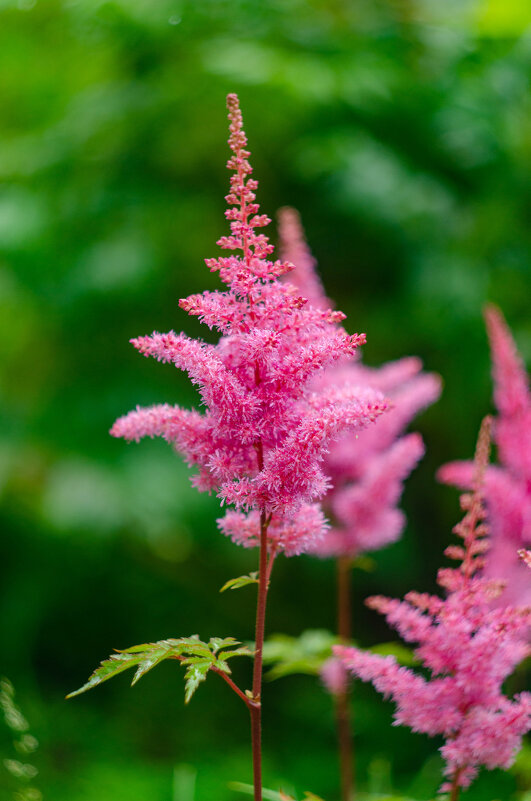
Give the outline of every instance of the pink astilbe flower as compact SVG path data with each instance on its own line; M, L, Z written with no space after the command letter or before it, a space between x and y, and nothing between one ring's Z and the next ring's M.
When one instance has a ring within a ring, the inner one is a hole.
M348 690L349 679L347 671L341 659L337 657L333 656L325 661L320 670L320 678L326 689L332 695L340 695L345 694Z
M508 768L520 747L522 735L531 728L531 694L524 692L510 699L502 694L502 684L516 666L531 652L527 642L527 635L531 620L531 609L522 607L493 607L490 600L504 590L500 583L483 577L481 573L487 544L481 498L484 474L488 458L489 418L485 419L478 442L472 495L462 495L461 502L466 514L454 530L463 539L463 545L450 545L445 554L461 562L458 567L441 569L437 582L449 592L445 599L421 593L409 593L403 601L380 597L368 598L368 605L382 613L405 641L419 643L414 655L431 673L431 678L425 678L410 669L399 666L393 656L383 657L351 647L335 646L335 653L355 676L373 683L376 689L396 703L395 722L432 736L441 734L446 740L440 751L446 763L445 774L451 780L441 787L441 792L452 790L452 798L457 798L458 787L468 787L480 766Z
M359 392L361 387L380 390L391 400L392 406L374 425L362 432L347 430L333 443L325 459L323 470L330 478L331 488L326 498L326 506L333 516L334 525L325 537L316 542L315 552L321 556L352 557L366 551L377 549L397 540L405 527L405 515L397 508L402 492L404 482L425 452L419 434L400 435L418 412L436 400L440 393L440 380L434 374L421 374L422 364L418 358L406 358L375 368L366 367L359 362L355 353L351 358L336 362L314 377L312 385L320 395L332 388L336 392ZM298 213L294 209L286 208L279 211L279 230L282 256L296 266L288 278L314 306L323 310L331 309L331 302L327 298L316 270L316 263L306 242Z
M485 482L485 498L491 535L491 547L486 560L485 572L487 576L503 579L508 586L503 598L504 603L531 604L531 580L525 565L518 557L518 550L531 546L531 395L527 376L508 327L500 311L495 306L487 306L485 315L492 356L494 387L494 400L499 413L495 423L494 434L501 466L491 466L487 471ZM471 487L473 468L471 462L455 462L442 466L437 475L441 481L463 488Z
M345 429L359 431L378 417L387 406L381 392L367 389L320 394L310 384L315 375L335 362L352 356L366 336L348 334L339 324L345 315L307 302L292 285L278 279L293 268L286 262L269 260L273 247L261 230L269 221L255 201L256 181L249 177L251 171L237 95L228 95L231 157L227 166L233 172L226 216L230 221L230 233L217 243L231 255L205 260L208 267L228 287L223 291L208 291L180 300L180 307L222 335L215 346L173 332L139 337L131 341L141 353L185 370L199 390L205 413L161 405L134 411L116 421L110 434L130 440L159 435L173 445L198 472L193 481L200 490L215 490L222 501L237 507L218 523L222 531L240 545L257 546L261 520L266 525L269 549L292 555L309 549L323 537L327 527L322 512L313 502L328 491L329 483L322 464L331 442Z

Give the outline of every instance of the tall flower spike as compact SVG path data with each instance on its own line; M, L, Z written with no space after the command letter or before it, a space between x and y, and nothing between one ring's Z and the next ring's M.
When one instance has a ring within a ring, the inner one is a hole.
M321 556L352 557L366 551L377 549L394 541L400 536L405 524L405 517L397 507L401 496L403 483L423 455L424 449L420 435L400 436L415 414L436 400L440 393L440 380L434 374L421 374L422 364L418 358L406 358L374 368L367 367L357 361L357 353L350 359L335 363L314 377L313 386L318 395L324 395L332 388L335 393L353 391L358 394L363 387L384 392L392 402L392 408L369 429L359 432L354 430L346 431L333 444L323 463L323 473L330 478L330 488L324 503L335 521L329 533L317 543L316 552ZM283 257L293 263L296 268L285 277L313 305L323 310L331 309L331 301L327 298L316 268L316 262L306 242L299 215L293 208L283 208L278 212L280 246Z
M517 550L531 546L531 396L528 379L509 330L500 311L495 306L489 306L484 310L492 356L495 402L498 412L493 429L501 465L487 468L485 479L485 499L491 536L491 547L486 556L485 575L503 580L508 588L498 603L531 604L531 580L525 566L518 558ZM471 488L473 479L473 465L469 462L455 462L444 465L438 472L438 480L464 488Z
M518 663L531 653L526 639L531 622L531 610L526 607L491 607L491 598L502 591L500 584L481 576L481 560L487 544L481 499L488 456L490 422L488 418L483 423L476 451L472 494L463 495L461 501L466 516L454 529L463 541L462 546L450 546L446 554L460 562L458 568L440 570L437 582L449 591L445 600L423 593L410 592L403 602L376 596L367 600L369 606L385 615L388 621L406 641L419 643L414 655L432 674L428 679L407 668L399 666L394 657L383 657L351 647L337 646L334 651L349 671L364 681L371 681L378 691L396 702L395 722L431 736L442 735L445 743L440 750L445 762L444 772L448 779L439 792L451 791L451 799L457 799L460 787L468 787L482 765L489 769L498 767L509 768L521 745L521 738L531 727L531 694L524 692L509 700L502 692L502 685Z
M290 275L290 280L308 300L315 307L326 309L330 309L333 304L326 296L322 283L317 272L317 264L306 240L299 213L294 208L286 207L279 210L278 217L279 242L282 259L294 265L295 269Z
M344 315L305 301L292 286L278 279L293 268L287 262L269 260L273 247L261 229L270 222L256 203L257 182L250 177L252 170L237 95L227 97L231 156L227 166L233 173L227 198L230 233L219 240L220 247L231 254L205 260L210 271L217 272L226 289L195 294L180 301L181 308L221 334L215 346L172 332L138 337L131 341L141 353L186 371L199 391L205 413L162 404L134 411L115 422L110 434L130 440L159 435L172 444L199 473L192 479L199 490L215 490L222 501L235 506L218 525L237 544L256 546L260 516L267 516L269 550L293 555L309 549L324 536L328 526L316 501L329 487L321 466L332 440L346 428L356 432L375 420L387 407L382 393L374 389L318 397L312 387L316 375L334 363L350 357L365 340L364 335L348 335L337 323Z

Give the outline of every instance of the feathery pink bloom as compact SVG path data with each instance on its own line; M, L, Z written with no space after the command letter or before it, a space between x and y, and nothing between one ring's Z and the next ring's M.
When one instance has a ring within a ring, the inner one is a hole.
M159 436L171 443L198 472L192 481L199 490L215 490L222 501L235 506L219 523L220 529L235 542L249 547L257 544L260 515L267 515L269 548L291 555L311 549L328 528L320 508L313 503L328 490L328 479L321 466L331 442L346 428L356 432L375 420L387 407L381 392L367 389L319 394L310 385L316 374L335 362L352 356L366 336L348 334L339 324L344 314L308 303L291 284L278 280L293 267L284 261L270 261L273 246L260 230L270 222L255 201L256 181L249 177L251 171L237 95L228 95L231 157L227 166L233 172L226 216L230 223L230 233L217 243L231 255L205 260L210 271L217 272L226 289L195 294L179 302L182 309L222 335L215 346L172 332L139 337L131 341L141 353L186 371L198 389L205 413L163 405L133 411L115 422L111 435L137 441L144 436Z
M504 603L531 604L531 579L525 565L518 557L518 550L531 546L531 395L527 376L508 327L500 311L495 306L487 306L485 315L492 356L494 387L494 400L499 413L495 423L494 434L501 466L493 466L487 470L485 482L485 498L491 535L491 548L487 556L485 570L487 576L504 580L508 586L503 598ZM443 466L438 473L439 480L463 488L470 488L474 466L469 462L453 462Z
M406 358L375 368L365 367L354 356L338 361L314 377L312 386L318 394L326 394L328 390L358 393L362 387L380 390L391 400L392 406L373 426L361 432L346 430L333 443L324 461L323 472L330 478L330 487L325 503L336 522L328 534L317 542L314 550L321 556L354 556L362 552L380 548L397 540L405 527L405 517L398 507L404 482L424 453L423 441L418 434L402 435L404 430L417 413L437 399L440 393L440 381L436 375L421 373L422 363L418 358ZM316 263L306 242L299 216L295 210L286 208L279 211L279 230L282 256L296 266L288 278L314 306L323 310L332 308L316 271Z
M340 695L345 694L348 690L349 679L347 671L341 659L335 656L331 656L322 666L320 672L320 678L326 689L332 695Z
M520 747L522 735L531 728L531 694L524 692L510 699L502 694L502 684L518 663L531 653L527 640L528 629L531 624L531 608L493 607L490 600L504 590L499 583L482 577L483 555L487 547L486 528L482 521L485 515L481 501L483 475L488 462L488 419L482 428L476 453L473 495L463 495L461 501L466 514L454 530L463 540L463 546L450 545L445 554L461 562L458 567L441 569L437 582L449 592L445 599L421 593L409 593L403 601L380 597L368 598L368 605L382 613L405 641L419 643L414 655L432 673L429 679L398 665L393 656L384 657L352 647L336 646L334 651L351 673L365 681L371 681L377 690L396 702L395 722L431 736L442 735L446 741L440 751L446 763L445 774L451 781L441 786L441 792L449 790L452 784L467 788L480 766L508 768Z

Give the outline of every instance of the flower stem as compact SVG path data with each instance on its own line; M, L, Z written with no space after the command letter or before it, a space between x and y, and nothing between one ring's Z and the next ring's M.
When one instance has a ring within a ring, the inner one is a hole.
M351 801L355 794L354 761L354 748L351 731L352 725L348 689L336 695L336 725L339 755L341 786L341 801ZM340 638L347 644L351 638L351 608L350 585L351 572L350 561L347 557L339 557L337 561L337 599L338 633Z
M267 530L269 521L263 511L260 520L260 540L259 579L255 636L255 655L254 659L252 693L255 705L250 707L253 761L254 801L262 801L261 752L261 691L262 679L263 649L267 595L269 581L267 551Z
M459 780L461 772L461 769L458 769L455 773L453 779L451 788L450 801L458 801L459 796L460 792Z

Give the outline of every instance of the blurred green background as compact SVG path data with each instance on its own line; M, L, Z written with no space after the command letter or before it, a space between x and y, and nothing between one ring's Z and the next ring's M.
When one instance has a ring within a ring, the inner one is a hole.
M196 801L235 801L226 782L251 780L247 712L214 675L185 709L180 669L164 664L131 691L125 676L71 702L63 700L114 647L192 633L252 637L254 588L218 595L226 579L255 569L256 553L236 548L216 531L217 501L191 489L186 468L162 441L127 445L106 434L114 419L137 404L197 402L185 375L139 356L127 342L133 336L173 328L204 337L203 328L177 308L178 298L217 284L201 260L219 253L214 241L227 230L223 214L228 181L225 94L239 92L264 213L289 203L300 210L328 292L348 314L348 330L368 332L364 359L369 365L413 353L444 378L444 397L417 422L429 452L407 486L404 503L409 523L402 542L375 555L376 570L356 575L356 627L364 646L391 638L383 622L361 605L367 593L431 589L451 527L459 515L455 490L436 486L434 470L448 459L471 456L481 416L492 408L489 356L480 309L488 298L502 306L526 361L531 360L529 194L531 152L529 4L524 0L350 0L0 0L0 516L0 673L9 676L40 747L31 760L40 772L34 783L49 801L190 801L186 765L197 772ZM314 678L293 676L265 687L265 785L310 789L331 801L337 798L331 704ZM360 684L355 691L359 782L369 792L402 791L421 801L432 798L439 783L438 742L390 726L391 706ZM334 626L334 565L303 557L279 562L272 588L268 630L292 633ZM513 800L530 779L529 759L508 774L486 772L466 796L471 801ZM18 785L0 763L0 798L11 799ZM0 752L14 758L10 733L0 720ZM237 678L248 687L249 665L236 665Z

